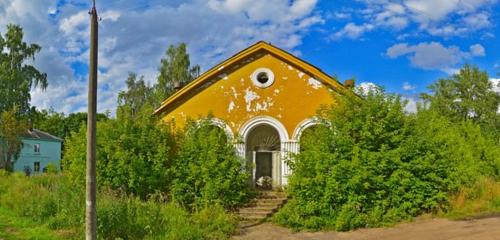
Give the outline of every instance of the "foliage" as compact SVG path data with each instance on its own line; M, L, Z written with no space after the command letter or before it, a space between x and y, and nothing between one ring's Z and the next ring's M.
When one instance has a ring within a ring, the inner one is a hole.
M290 164L294 174L290 177L288 191L292 199L275 217L275 221L295 228L347 230L360 227L378 226L407 219L423 213L448 209L448 196L457 191L462 186L473 183L481 175L498 176L500 153L495 143L483 135L479 127L467 120L458 124L432 110L422 110L416 115L405 115L403 108L404 104L398 96L385 94L380 88L368 93L363 99L349 92L342 96L338 96L338 106L331 107L328 113L323 116L327 125L332 128L318 128L312 133L316 141L302 141L306 145Z
M99 185L123 190L127 193L132 193L144 198L155 192L167 192L171 178L171 167L175 150L175 136L167 125L159 123L150 115L144 115L139 119L129 119L125 117L98 122L97 127L97 173ZM79 183L83 183L85 179L86 145L86 128L82 127L79 131L71 135L66 142L66 151L62 161L64 167L72 179Z
M54 164L53 163L49 163L49 165L48 163L45 169L45 172L49 174L54 174L59 173L60 169Z
M479 217L495 213L500 213L500 183L494 179L484 177L479 179L471 186L462 187L459 192L451 196L450 205L450 209L443 215L456 219L472 217Z
M98 217L98 236L103 239L226 239L235 229L235 219L230 215L226 214L221 207L216 205L190 214L182 208L172 203L167 204L155 198L143 201L135 197L125 195L114 191L103 190L98 193L97 205ZM63 233L62 239L79 239L83 234L84 212L83 187L74 184L64 175L47 174L42 176L26 177L19 174L10 174L0 173L0 214L6 211L20 218L28 219L42 226L55 230L58 234Z
M144 80L144 76L142 76L138 79L136 73L129 73L129 75L126 82L127 86L127 91L120 91L118 98L118 111L126 112L133 118L137 117L137 116L146 105L152 106L153 100L152 101L153 88L146 84ZM121 114L126 114L125 112Z
M190 123L187 128L185 135L180 146L178 155L173 166L175 176L172 187L172 193L175 200L181 203L188 208L194 209L216 203L219 203L226 207L233 208L247 201L248 195L248 187L247 183L248 175L242 163L243 162L237 155L233 146L229 141L225 132L221 129L212 125L207 120L196 123Z
M20 137L26 130L26 124L23 120L16 116L18 111L16 107L11 108L13 109L0 113L0 168L4 168L10 171L13 167L12 165L17 159L22 147L22 142Z
M26 114L30 111L30 106L29 102L31 98L30 88L39 86L44 90L47 86L47 75L38 71L34 66L26 63L26 61L35 61L35 55L42 49L38 44L29 44L23 41L23 31L21 27L17 25L7 25L7 31L4 36L0 35L0 67L0 96L2 96L0 100L0 113L11 109L17 105L18 114Z
M44 131L49 133L60 138L65 139L70 136L71 133L79 131L81 127L87 123L87 112L81 112L71 113L67 115L63 113L56 112L51 109L47 110L35 110L31 116L33 127L42 131ZM108 115L103 113L98 113L96 116L97 121L104 121L110 118Z
M57 233L45 226L41 226L28 219L15 215L10 210L4 209L0 206L0 239L29 239L46 240L65 239L64 237L59 237Z
M453 120L458 121L470 119L482 125L488 131L493 131L496 136L500 139L500 116L498 112L500 101L500 95L494 91L493 83L489 80L489 76L485 71L481 71L478 67L470 65L466 65L460 69L459 73L455 74L450 77L439 80L429 86L432 94L423 94L422 98L430 104L430 108L437 111Z
M160 103L175 92L175 88L180 87L190 82L199 75L200 67L196 65L192 67L187 52L185 43L182 43L177 46L170 45L165 53L165 57L161 59L159 70L158 83L154 86L155 96L155 107L158 107Z

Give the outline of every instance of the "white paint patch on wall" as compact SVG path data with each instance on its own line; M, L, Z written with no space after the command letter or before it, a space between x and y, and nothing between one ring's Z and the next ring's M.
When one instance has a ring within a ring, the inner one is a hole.
M220 70L224 69L224 66L222 66L217 69Z
M262 103L257 102L255 106L254 112L263 111L268 111L270 107L272 107L274 104L271 97L267 97L265 101L261 102Z
M318 89L322 87L322 86L321 82L316 79L312 78L309 78L308 83L311 87L317 90Z
M254 112L255 111L260 111L262 110L267 111L267 107L268 107L266 103L265 102L261 105L260 103L256 103L255 108Z
M236 87L231 87L231 89L233 93L234 98L237 99L240 94L238 93L237 92L235 88Z
M228 109L227 110L229 114L234 108L235 106L235 103L232 101L231 101L228 106Z
M291 66L289 65L287 66L289 70L293 70L295 69Z
M249 87L244 91L246 92L245 95L246 108L247 112L249 112L253 109L251 109L252 101L253 101L260 98L256 93L249 89L251 88Z
M300 71L298 71L298 75L299 79L303 79L302 78L304 75L304 73Z

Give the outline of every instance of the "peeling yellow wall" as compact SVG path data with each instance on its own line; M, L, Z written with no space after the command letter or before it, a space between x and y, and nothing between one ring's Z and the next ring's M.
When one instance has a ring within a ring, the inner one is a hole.
M232 130L233 134L237 135L245 122L254 117L263 115L272 117L280 121L286 128L290 138L298 124L304 120L315 116L319 107L324 104L333 104L333 99L331 92L331 88L299 69L267 52L259 52L231 66L221 68L221 74L206 83L203 88L185 95L174 104L167 109L163 118L166 122L174 119L177 125L183 125L188 117L194 119L206 116L210 113L215 117L225 121ZM260 88L254 85L251 79L252 73L257 69L262 67L271 69L274 74L274 83L266 88Z

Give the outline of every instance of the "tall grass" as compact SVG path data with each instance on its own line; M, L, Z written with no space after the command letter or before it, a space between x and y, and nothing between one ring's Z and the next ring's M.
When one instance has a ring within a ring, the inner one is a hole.
M98 192L97 212L98 216L98 236L103 239L225 239L235 230L236 220L232 215L226 213L221 206L210 206L191 213L173 203L164 203L157 198L145 201L133 196L126 196L118 192L108 190ZM65 239L82 239L84 228L84 192L82 187L72 185L66 176L50 174L32 177L27 177L17 174L9 174L0 171L0 209L11 212L15 216L27 219L35 223L46 226Z
M463 187L458 193L451 196L450 199L450 207L447 212L442 215L455 219L461 219L471 217L477 217L500 214L500 183L491 178L481 178L469 187Z

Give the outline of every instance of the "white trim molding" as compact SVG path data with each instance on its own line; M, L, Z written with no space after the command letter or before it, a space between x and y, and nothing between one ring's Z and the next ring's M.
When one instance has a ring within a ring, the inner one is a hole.
M222 120L218 118L217 118L209 117L211 118L206 118L198 120L197 123L198 124L202 121L208 121L210 125L216 126L222 129L226 134L228 138L228 140L232 140L234 139L234 135L230 127Z
M273 127L277 130L280 137L280 141L281 143L289 141L289 138L288 133L286 129L282 123L278 120L269 116L257 116L247 121L240 130L240 137L241 135L246 143L248 135L248 134L256 127L260 125L265 124L269 125Z
M298 124L294 131L292 136L292 140L296 141L300 141L300 138L304 130L312 126L322 124L322 122L316 117L312 117L314 118L309 118L304 120Z
M256 69L251 75L251 79L254 85L260 88L266 88L270 86L274 83L274 73L268 68L261 67L261 68ZM264 73L267 75L268 79L267 81L263 83L259 81L258 80L258 75L262 73Z

